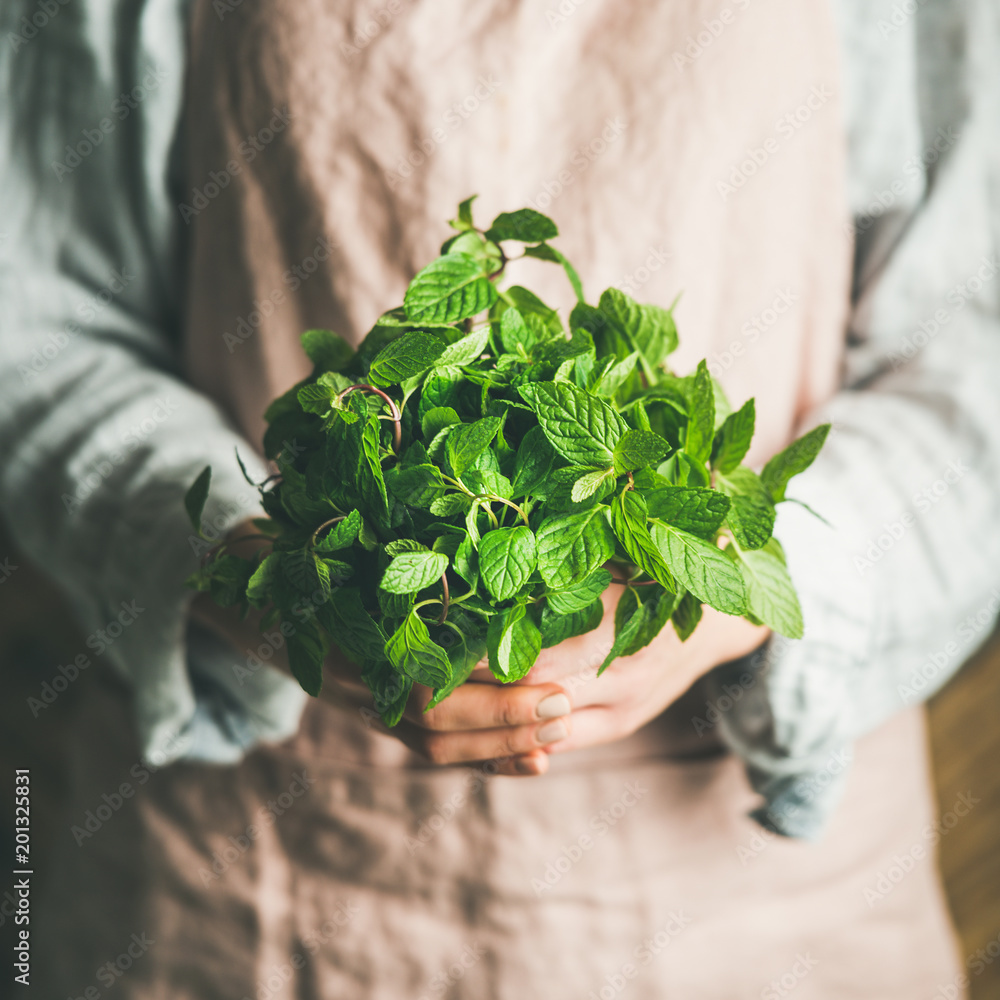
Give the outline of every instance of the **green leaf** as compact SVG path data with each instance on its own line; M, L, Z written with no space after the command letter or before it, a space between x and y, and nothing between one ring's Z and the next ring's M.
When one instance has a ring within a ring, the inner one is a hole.
M204 507L208 496L211 479L211 466L206 466L192 484L186 493L184 499L184 505L190 521L196 533L202 535L201 523Z
M603 602L598 598L582 610L567 614L557 614L547 604L543 607L540 618L540 627L543 649L555 646L569 638L584 634L597 628L603 620L604 610Z
M471 587L475 589L479 579L478 560L478 554L470 536L466 534L461 540L453 560L454 569L463 580Z
M315 546L315 551L319 553L333 553L350 547L357 538L361 530L361 513L355 509L350 512L344 519L331 526L322 536L318 537Z
M573 483L571 491L571 499L575 504L588 499L615 480L616 476L614 467L586 473Z
M658 586L653 587L627 588L626 593L630 591L636 595L636 601L643 606L644 613L637 629L632 636L631 642L623 646L619 656L630 656L649 644L661 631L679 602L678 595L664 590Z
M453 493L437 498L431 502L429 509L432 514L438 517L449 517L459 514L466 514L471 509L472 499L464 493Z
M529 329L520 311L513 307L507 309L502 315L500 323L500 337L502 346L505 351L511 354L527 356L537 342L537 337L533 331Z
M435 363L436 368L447 366L461 366L471 364L478 360L487 348L490 334L490 330L488 326L475 331L447 346Z
M386 345L373 360L369 372L369 378L374 385L385 387L398 384L424 371L435 363L442 355L445 349L445 345L442 340L433 334L422 331L415 331L404 335Z
M614 500L610 507L612 528L627 555L636 566L659 583L667 590L673 592L677 589L674 577L654 541L648 527L648 513L644 501L632 490L626 490Z
M552 220L533 209L526 208L513 212L500 213L485 234L486 238L498 242L504 240L514 240L526 243L540 242L558 236L558 228Z
M823 424L813 429L792 443L768 462L760 476L774 503L784 500L788 482L794 476L806 470L812 463L823 446L830 430L831 424Z
M354 587L336 588L331 592L330 599L317 607L317 618L338 647L353 661L362 667L383 659L386 636L382 628L370 615L362 602L359 589Z
M415 682L434 688L447 684L451 679L452 667L444 650L430 639L427 627L414 610L409 613L396 631L385 644L385 653L391 663L400 671Z
M721 525L730 509L730 500L725 494L713 489L690 487L664 486L643 493L650 518L664 522L685 531L708 538L712 537Z
M468 488L477 494L482 494L505 499L511 499L513 490L510 481L500 473L489 470L472 469L463 474L463 481Z
M425 413L421 420L421 429L425 439L429 441L433 440L440 431L449 426L458 424L462 422L458 414L451 406L438 406L432 408Z
M247 585L246 596L251 605L260 609L270 602L270 587L279 567L279 555L272 552L264 558L251 577Z
M387 592L395 594L406 594L415 593L440 581L448 567L449 561L446 555L430 551L406 553L395 556L383 575L380 586Z
M548 606L554 613L562 615L578 613L588 607L603 594L612 581L612 575L605 567L599 567L582 581L565 588L547 591L545 595Z
M605 508L595 507L585 512L557 517L542 524L537 535L537 559L538 569L547 586L553 589L565 588L581 581L613 556L614 550L614 537L604 513Z
M504 601L516 595L527 582L536 565L536 539L529 527L523 526L500 528L487 532L482 538L478 545L480 574L487 589L496 601Z
M739 551L739 558L746 579L749 609L755 617L775 631L791 639L798 639L803 637L803 621L801 607L792 581L780 553L775 540L755 551Z
M768 493L760 479L751 469L739 467L726 476L719 476L718 486L731 497L731 506L727 520L735 538L742 549L759 549L770 539L775 521L775 510Z
M677 331L671 312L655 305L641 305L620 290L612 288L602 293L598 306L600 314L624 339L630 350L638 352L649 382L655 381L655 370L677 346Z
M550 443L564 458L575 464L605 468L612 465L614 448L629 428L622 417L610 404L567 382L537 382L518 387L518 392L533 409Z
M458 230L468 230L474 228L472 213L472 204L479 195L473 195L462 201L459 205L456 219L449 222L449 225Z
M388 522L388 499L381 466L379 436L380 424L377 418L370 417L361 427L357 456L357 488L364 499L367 510L380 523L384 525ZM356 433L354 426L349 433Z
M528 673L536 661L541 649L541 634L522 603L502 611L490 619L487 634L487 646L490 669L497 678L508 683L521 679Z
M667 440L655 432L640 430L628 430L619 441L614 448L614 470L618 474L636 470L659 462L671 450Z
M392 727L398 724L404 714L413 683L411 679L403 675L386 660L383 653L378 659L366 664L362 672L362 678L372 692L375 708L385 725Z
M722 612L733 615L742 615L746 609L746 590L743 578L731 560L716 545L697 536L660 523L654 523L650 532L654 542L672 572L679 582L703 602Z
M549 472L555 459L553 450L540 426L535 425L526 432L516 453L512 491L512 497L517 498L532 493L537 483L544 479Z
M411 466L390 468L384 476L388 492L401 501L412 506L428 509L436 500L442 497L447 487L443 480L439 469L430 463Z
M711 456L712 467L723 474L728 474L739 466L748 451L754 433L755 419L755 400L750 398L738 411L729 415L715 434Z
M300 338L303 349L318 371L327 372L339 372L348 366L354 356L354 350L342 337L330 330L312 329L302 333Z
M328 640L313 619L291 623L292 631L287 637L287 649L289 664L292 674L306 693L314 697L318 696L322 688L323 676L323 664L328 651Z
M714 388L706 363L703 359L699 364L691 384L689 403L690 408L684 449L689 456L700 464L706 462L710 457L713 439L715 412Z
M500 428L502 420L496 417L485 417L471 424L464 424L454 429L447 438L445 445L448 462L455 476L460 477L469 469L490 445Z
M532 292L522 286L515 285L505 290L504 299L513 307L517 308L531 328L541 336L546 330L550 338L564 338L562 322L557 311L548 306Z
M409 286L404 299L407 318L416 323L427 321L453 323L475 315L490 307L497 298L496 289L485 275L481 263L466 253L450 253L438 258L418 273Z
M695 630L703 615L703 604L689 592L686 592L671 616L675 631L682 642L686 641Z
M591 390L598 394L609 398L613 397L635 370L639 357L638 352L633 352L622 360L613 363L594 386Z
M631 646L645 623L649 613L645 605L639 603L626 618L623 614L621 624L616 613L616 631L614 640L611 648L597 671L599 677L617 657L625 655L625 650ZM621 600L625 602L629 600L626 593Z
M583 303L585 299L582 284L578 274L570 262L561 252L547 244L543 243L537 246L527 247L524 252L525 256L560 264L563 268L579 303Z
M317 595L325 599L330 593L329 569L323 560L316 556L312 550L295 549L280 553L280 568L286 580L294 586L299 593L311 600Z

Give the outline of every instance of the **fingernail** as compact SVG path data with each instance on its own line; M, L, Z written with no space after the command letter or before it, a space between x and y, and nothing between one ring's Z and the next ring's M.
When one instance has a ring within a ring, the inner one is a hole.
M539 767L534 758L530 757L519 757L514 760L514 765L515 769L519 774L530 775L534 775L539 773Z
M547 723L539 728L536 734L537 741L541 744L547 744L556 742L565 739L568 735L568 729L564 721L557 719Z
M571 710L571 705L567 696L562 693L550 695L539 702L536 708L536 713L539 719L547 719L558 718L570 714Z

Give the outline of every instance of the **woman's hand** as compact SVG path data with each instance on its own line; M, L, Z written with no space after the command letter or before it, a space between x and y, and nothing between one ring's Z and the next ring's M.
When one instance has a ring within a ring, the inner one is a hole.
M432 696L431 689L416 684L403 720L391 730L375 720L372 727L395 737L436 764L494 761L500 774L542 775L548 768L548 755L623 739L660 714L706 672L721 663L749 654L768 638L768 629L705 608L704 618L688 641L682 644L670 627L634 656L617 659L599 678L595 675L614 638L614 608L622 589L614 584L604 594L605 615L598 629L544 650L527 677L511 685L500 684L484 666L475 670L471 678L431 711L424 711ZM356 666L334 649L327 661L321 698L332 705L370 712L373 702ZM233 609L220 609L205 595L199 595L192 606L192 614L248 653L260 643L257 612L241 623ZM287 661L278 653L271 662L276 668L289 672ZM251 526L238 528L231 537L256 530Z
M560 684L540 682L529 686L499 686L485 670L477 681L465 684L429 713L423 711L433 695L431 689L416 684L405 718L391 730L372 716L373 699L356 666L334 647L326 660L321 699L337 708L360 711L370 726L395 737L436 764L451 764L486 760L495 761L500 774L538 774L547 769L548 760L541 748L565 736L564 724L558 721L568 715L572 707ZM248 657L261 645L260 612L253 608L242 622L236 609L220 607L205 592L193 598L191 616L217 633ZM255 526L249 521L237 526L227 538L228 551L248 559L267 542L260 539ZM277 650L267 664L287 674L291 674L284 648Z

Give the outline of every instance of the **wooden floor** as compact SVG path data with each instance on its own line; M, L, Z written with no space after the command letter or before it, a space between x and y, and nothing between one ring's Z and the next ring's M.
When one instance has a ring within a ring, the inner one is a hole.
M972 1000L998 1000L1000 996L1000 637L995 636L930 703L931 739L940 813L944 816L963 793L978 801L966 817L955 824L940 843L942 871L951 908L960 936Z
M932 747L941 816L945 816L962 793L978 800L967 816L955 824L941 841L941 861L946 890L961 940L963 960L967 961L971 1000L1000 1000L1000 637L995 637L930 704ZM57 736L73 710L74 693L72 689L34 718L25 708L28 695L37 695L41 680L51 678L52 664L67 663L84 647L69 615L48 584L15 555L10 561L19 567L0 587L0 675L4 680L4 698L0 700L0 773L8 777L14 767L32 767L35 846L44 860L45 830L51 828L65 787L67 764ZM9 795L0 797L0 848L10 857L9 831L13 828ZM40 649L45 666L42 677L25 666ZM0 532L0 563L13 549Z

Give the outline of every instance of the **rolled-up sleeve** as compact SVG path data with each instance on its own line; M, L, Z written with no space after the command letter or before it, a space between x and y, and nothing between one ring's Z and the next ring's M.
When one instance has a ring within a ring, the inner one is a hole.
M21 549L66 592L87 635L84 656L105 658L132 683L142 750L155 765L185 756L227 762L260 739L280 739L294 733L306 697L295 683L271 669L233 671L233 651L187 623L191 593L183 586L204 548L186 520L182 495L204 465L213 465L214 477L205 516L209 531L219 537L240 520L260 513L258 493L241 477L233 455L237 448L256 480L268 474L262 462L212 401L185 384L178 362L181 250L173 186L186 55L186 4L175 0L31 3L9 0L0 13L0 82L7 104L0 119L0 506Z
M775 638L748 664L723 667L709 677L711 695L718 703L743 676L742 697L730 698L718 716L723 737L746 761L751 782L765 800L756 818L783 835L819 836L845 787L853 741L904 707L927 698L942 686L991 632L1000 604L1000 153L997 147L1000 83L1000 14L991 3L934 0L902 15L898 3L840 0L856 251L855 287L844 388L804 424L833 423L830 439L813 467L793 481L788 494L822 513L827 525L794 503L781 504L776 529L802 600L807 635L795 642Z

